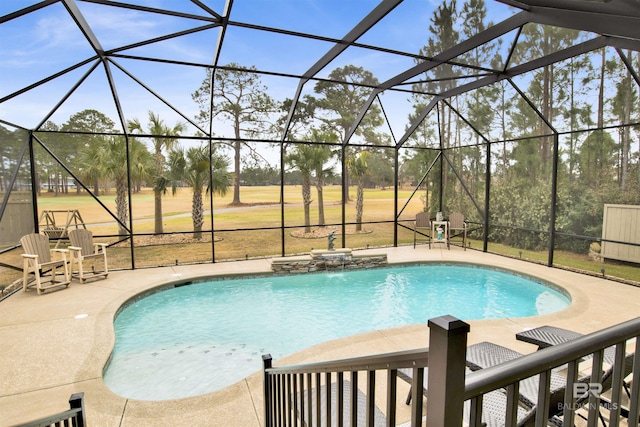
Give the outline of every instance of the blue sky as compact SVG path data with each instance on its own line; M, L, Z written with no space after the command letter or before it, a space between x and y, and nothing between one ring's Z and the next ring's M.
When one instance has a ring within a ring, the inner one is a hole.
M35 13L0 24L0 50L3 60L0 64L0 98L95 55L93 51L61 3L57 3ZM340 39L379 3L374 0L235 0L229 20ZM230 26L220 56L220 65L232 62L280 73L303 73L333 46L328 42L280 35ZM186 19L122 8L107 7L77 0L77 5L105 50L208 24L204 20ZM416 54L429 38L429 21L438 2L427 0L405 0L358 42ZM171 104L192 118L198 111L190 96L204 78L204 70L198 67L143 62L116 58L116 62ZM30 128L36 126L91 68L90 63L47 84L0 104L0 119ZM213 60L213 48L218 36L218 28L126 51L131 54L209 65ZM50 118L61 125L73 114L86 108L98 109L117 121L117 115L102 66L98 66ZM111 67L117 90L127 119L138 118L145 124L148 109L157 112L169 124L184 120L116 67ZM414 65L413 59L360 48L350 48L317 75L325 78L331 70L349 64L366 68L382 82ZM402 133L410 107L406 95L389 94L383 96L397 138ZM205 12L188 0L130 0L133 4L205 16ZM279 101L294 95L299 80L267 76L262 79L272 97ZM498 2L487 0L491 21L498 22L515 12ZM0 16L37 3L32 1L4 0L0 4ZM204 0L215 12L222 13L224 2L220 0ZM229 136L229 130L220 125L219 136ZM305 85L305 93L312 93L313 83Z

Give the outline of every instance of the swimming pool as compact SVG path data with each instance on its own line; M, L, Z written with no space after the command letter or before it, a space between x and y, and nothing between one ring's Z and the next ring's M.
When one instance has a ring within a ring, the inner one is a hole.
M321 342L369 331L420 323L441 315L449 314L464 320L532 316L564 309L571 302L566 294L532 279L498 270L468 265L449 265L429 264L347 272L218 280L214 278L153 293L128 305L120 311L115 320L116 344L104 376L105 384L118 395L143 400L166 400L199 395L224 388L260 369L262 354L269 353L276 359Z

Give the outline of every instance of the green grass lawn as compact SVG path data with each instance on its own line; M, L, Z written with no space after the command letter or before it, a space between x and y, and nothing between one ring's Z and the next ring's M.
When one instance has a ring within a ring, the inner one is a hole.
M160 244L136 243L134 253L136 267L208 262L213 259L226 260L274 256L281 256L284 237L285 255L308 253L311 249L324 248L327 244L326 238L298 238L290 234L304 227L304 213L300 186L285 186L284 191L284 234L281 229L283 208L280 204L280 186L241 187L241 207L231 206L232 193L222 197L215 195L213 201L213 219L216 241L213 247L210 240L211 214L206 214L203 229L206 238L200 242L176 241L170 236ZM364 198L363 233L355 235L353 225L348 225L344 244L339 226L335 245L356 248L393 246L394 232L394 203L394 193L392 189L366 189ZM38 200L39 211L77 209L88 228L98 236L116 235L118 231L110 211L115 212L115 193L100 195L99 200L104 206L85 194L71 194L57 198L50 193L44 193ZM163 225L165 233L178 233L186 238L192 235L191 202L192 194L190 188L180 188L175 196L168 194L163 197ZM606 275L636 281L640 279L640 271L637 265L613 262L599 263L591 260L587 255L556 251L553 264L599 274L604 267ZM134 234L150 234L154 232L154 198L151 190L146 189L132 196L133 228ZM340 224L342 220L341 186L329 186L324 189L325 224ZM520 249L490 242L489 252L511 256L546 264L548 260L547 252L522 251L520 255ZM128 245L110 246L110 263L113 268L129 268L131 264L131 249ZM416 193L399 219L403 224L410 226L415 214L423 209L420 197ZM17 250L0 255L0 262L21 267L21 258ZM398 244L411 244L413 240L412 230L398 226ZM346 223L355 223L355 200L345 205ZM318 223L318 206L314 188L310 214L312 225ZM399 209L411 196L413 188L399 191ZM471 240L472 248L481 249L481 241ZM65 222L65 213L56 214L56 221ZM101 239L112 244L116 239L105 237ZM209 211L210 201L205 199L205 210ZM350 194L355 198L356 190L352 188Z
M604 268L604 275L616 278L619 278L640 283L640 266L636 264L621 262L613 260L608 260L604 262L595 261L586 254L578 254L566 251L555 250L553 261L554 266L563 267L601 275ZM536 251L524 250L496 243L490 243L488 248L489 252L500 254L544 264L548 263L548 251Z

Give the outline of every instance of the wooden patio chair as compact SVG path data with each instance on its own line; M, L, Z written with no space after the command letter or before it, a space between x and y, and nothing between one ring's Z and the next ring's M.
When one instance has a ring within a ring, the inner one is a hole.
M66 256L67 250L63 249L51 249L49 236L33 233L23 236L20 240L24 253L22 254L23 260L23 288L25 292L28 287L35 285L38 294L42 294L46 290L50 288L62 286L69 287L70 281L67 258ZM35 283L30 285L28 283L28 277L29 273L33 273L35 277ZM62 267L62 279L58 281L58 269ZM59 254L59 259L54 259L54 253ZM50 273L50 276L45 276L46 271Z
M414 249L416 246L417 238L417 234L425 235L425 232L431 233L431 223L429 215L429 212L418 212L416 216L414 224L413 243ZM422 230L422 232L419 231Z
M452 213L449 217L449 240L454 237L462 236L462 245L465 251L466 250L467 230L467 225L464 219L464 215L461 213L455 212L457 213Z
M70 240L71 244L68 248L70 252L71 270L71 277L77 277L83 284L87 279L98 278L106 278L108 275L108 266L106 248L108 244L93 242L93 233L89 230L80 228L69 231L68 235ZM83 265L86 260L92 261L90 272L86 272ZM103 264L103 271L96 270L96 260L101 260Z

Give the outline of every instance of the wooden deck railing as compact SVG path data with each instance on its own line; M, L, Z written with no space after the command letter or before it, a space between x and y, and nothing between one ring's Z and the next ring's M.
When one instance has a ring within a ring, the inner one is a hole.
M640 357L636 357L640 348L640 318L635 319L519 358L493 367L472 372L466 369L466 350L469 325L448 315L429 321L430 348L324 362L287 366L274 366L269 355L264 355L264 415L266 427L306 426L395 426L402 422L407 426L422 426L424 422L430 427L450 427L491 425L544 427L550 421L568 426L574 425L576 415L585 417L587 427L596 427L600 419L609 418L609 427L617 427L621 416L628 418L628 427L638 427L640 391ZM410 420L397 420L398 406L404 402L403 396L397 396L397 381L399 369L410 369L413 384L422 384L428 370L427 388L411 386ZM598 394L604 381L604 350L612 347L616 349L613 376L606 394ZM523 402L519 390L520 381L538 375L538 402ZM564 398L559 402L550 402L550 378L553 370L554 375L561 373L565 379ZM385 396L383 409L374 403L376 394ZM498 412L488 406L488 401L497 401L503 403ZM423 414L423 395L427 389L426 414ZM586 387L588 398L579 395Z
M83 427L87 426L85 417L84 400L84 392L72 394L69 400L70 409L60 413L42 418L40 419L16 426L14 427L46 427L50 426L79 427Z

